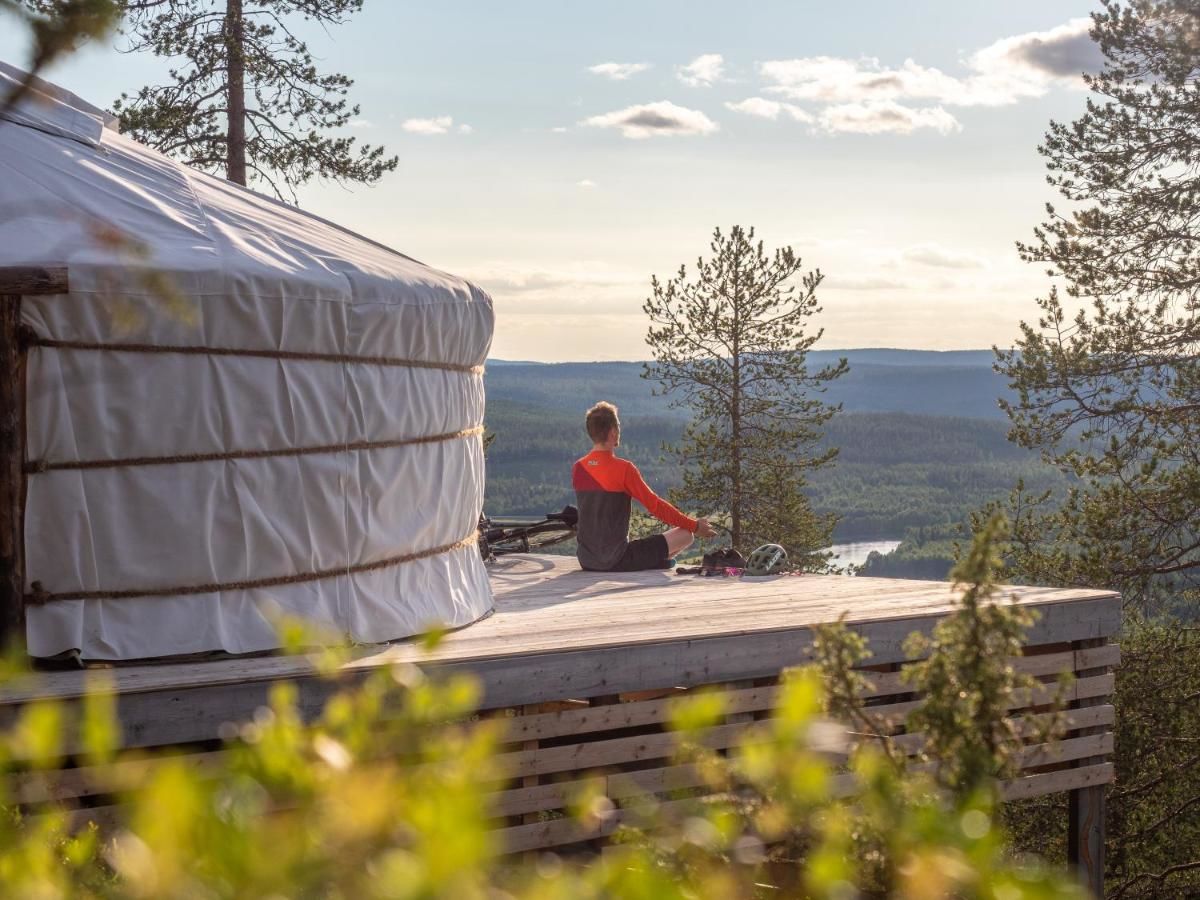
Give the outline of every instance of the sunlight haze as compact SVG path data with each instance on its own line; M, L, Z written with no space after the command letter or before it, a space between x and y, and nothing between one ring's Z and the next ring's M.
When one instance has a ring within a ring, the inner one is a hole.
M363 107L352 131L400 156L399 168L374 188L311 184L300 191L301 205L432 265L474 279L494 296L498 315L492 357L549 361L645 358L643 302L651 275L668 276L706 251L714 226L753 225L768 247L789 244L824 274L821 347L977 348L1010 343L1047 281L1043 272L1018 260L1014 243L1029 238L1052 198L1036 148L1051 119L1073 119L1086 97L1077 73L1099 58L1085 31L1092 3L1063 0L984 5L942 2L840 4L769 2L739 5L661 0L586 5L545 2L412 4L371 0L346 25L308 35L323 68L355 78L351 99ZM162 67L152 58L95 46L45 74L100 106L160 75ZM24 46L13 34L0 34L0 57L20 66Z

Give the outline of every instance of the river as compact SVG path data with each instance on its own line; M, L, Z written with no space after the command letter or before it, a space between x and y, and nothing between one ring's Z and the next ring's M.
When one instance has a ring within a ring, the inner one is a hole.
M885 540L883 541L872 541L854 542L832 545L829 549L834 555L833 563L840 566L853 565L863 565L871 552L876 551L882 554L886 554L897 548L902 541L896 540Z

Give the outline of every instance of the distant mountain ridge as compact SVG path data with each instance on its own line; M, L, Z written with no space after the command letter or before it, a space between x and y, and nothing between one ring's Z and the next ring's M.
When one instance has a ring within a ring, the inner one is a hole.
M886 365L907 365L991 366L996 356L991 349L938 351L934 350L917 350L894 348L854 348L845 350L810 350L809 359L815 364L826 364L844 356L852 363L856 362ZM488 365L535 365L544 366L567 365L642 364L637 360L578 362L557 363L528 360L510 360L493 358L488 360Z
M868 348L809 352L810 370L847 358L851 371L830 386L825 397L850 412L900 412L985 419L1004 419L997 400L1012 396L1003 377L993 371L994 353L989 350L940 351ZM489 400L577 413L601 398L616 403L625 415L688 418L685 411L670 407L668 398L653 395L654 384L641 378L642 362L588 362L544 363L489 360L485 381Z
M934 350L915 350L888 348L865 348L861 349L810 351L809 359L823 364L845 356L850 363L905 366L979 366L990 369L995 360L995 354L991 349L938 351Z

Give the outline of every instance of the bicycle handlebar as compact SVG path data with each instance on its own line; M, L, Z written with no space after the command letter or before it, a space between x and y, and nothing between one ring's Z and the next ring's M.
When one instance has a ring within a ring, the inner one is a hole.
M576 507L572 505L566 505L560 513L547 513L544 519L552 521L560 521L572 527L576 527L578 520L578 512Z

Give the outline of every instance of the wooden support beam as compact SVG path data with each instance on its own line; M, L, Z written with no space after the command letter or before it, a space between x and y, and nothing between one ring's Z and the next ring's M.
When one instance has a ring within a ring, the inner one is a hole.
M23 538L24 452L24 417L23 413L24 357L19 338L22 296L0 294L0 648L8 650L24 649L24 542Z
M23 267L0 267L0 648L24 649L24 503L25 489L23 469L25 450L25 353L20 338L22 296L63 294L68 292L67 268Z
M64 294L68 292L68 270L64 267L0 267L0 295L12 297L57 294Z
M1104 897L1106 783L1077 787L1068 792L1068 862L1075 867L1083 883L1095 897ZM1101 666L1075 672L1079 680L1108 675L1108 667ZM1102 638L1075 642L1073 646L1078 651L1103 645L1108 641ZM1107 698L1095 697L1072 702L1072 709L1107 703ZM1079 767L1089 767L1105 763L1105 755L1080 759L1075 765ZM1105 728L1083 728L1078 730L1080 737L1103 732Z
M531 704L521 707L520 718L536 715L544 712L543 704ZM525 775L521 780L522 786L527 789L536 788L542 783L540 775ZM527 752L536 751L540 746L540 742L537 738L524 741L521 745L522 751ZM534 824L539 820L536 811L529 811L521 819L522 824Z

